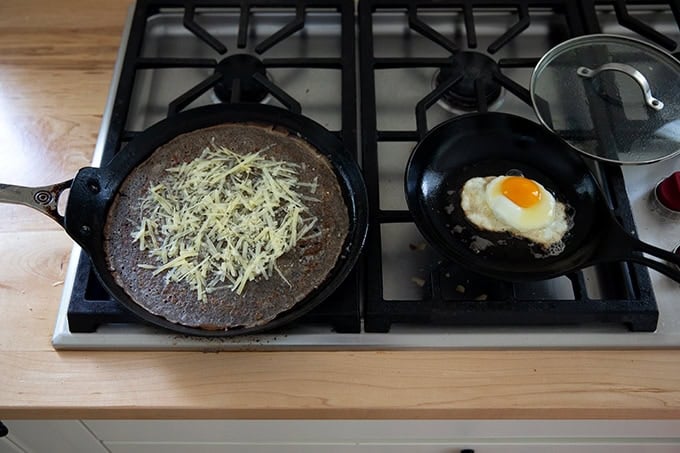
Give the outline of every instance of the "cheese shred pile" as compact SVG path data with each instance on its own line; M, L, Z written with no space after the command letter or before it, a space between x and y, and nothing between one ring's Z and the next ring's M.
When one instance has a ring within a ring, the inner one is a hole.
M200 301L206 301L209 293L226 288L241 295L247 283L261 276L267 280L276 272L287 281L276 265L276 260L294 247L300 238L313 236L309 235L318 220L310 214L305 202L320 201L313 196L317 188L317 180L307 183L298 180L299 165L262 156L271 146L254 153L240 155L224 147L213 146L205 149L196 160L167 169L168 175L161 183L150 187L141 204L141 216L138 230L132 233L134 241L154 259L155 264L139 264L141 268L153 270L153 275L164 274L168 282L188 282Z

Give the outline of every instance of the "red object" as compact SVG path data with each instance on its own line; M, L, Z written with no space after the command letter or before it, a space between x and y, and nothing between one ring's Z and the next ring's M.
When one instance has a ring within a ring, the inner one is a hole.
M659 200L664 206L671 210L680 212L680 171L676 171L665 179L657 186L656 193Z

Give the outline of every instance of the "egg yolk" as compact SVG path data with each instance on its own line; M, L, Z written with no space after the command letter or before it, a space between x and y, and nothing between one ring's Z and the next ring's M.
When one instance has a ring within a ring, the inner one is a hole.
M527 208L535 205L541 200L541 193L538 185L533 180L518 176L508 176L501 183L501 188L503 195L517 205L523 208Z

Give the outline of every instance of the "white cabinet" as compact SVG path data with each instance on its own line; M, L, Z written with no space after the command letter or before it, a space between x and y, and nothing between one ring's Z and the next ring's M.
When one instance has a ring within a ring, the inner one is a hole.
M4 438L0 439L0 453L24 453L24 450L17 446L14 442L7 438Z
M520 444L513 445L466 444L466 446L444 445L330 445L323 444L307 445L246 445L220 444L207 445L203 444L184 444L180 445L132 443L128 444L117 444L109 447L111 453L184 453L190 451L194 453L222 453L226 452L249 453L407 453L459 453L463 452L478 453L572 453L576 451L592 453L679 453L680 445L616 444L581 444L559 445L547 443L535 445Z
M7 438L19 451L29 453L107 453L106 449L99 440L87 428L80 420L38 420L34 421L24 420L18 421L3 421L9 430ZM4 453L2 444L0 444L0 452ZM9 448L7 451L12 452Z
M0 443L0 452L23 453L62 452L161 453L190 452L203 453L231 452L244 453L362 453L488 453L571 453L575 451L591 453L680 453L680 421L534 421L530 420L512 421L485 420L471 421L415 420L255 420L251 421L177 420L86 420L82 421L5 421L10 433L8 447Z

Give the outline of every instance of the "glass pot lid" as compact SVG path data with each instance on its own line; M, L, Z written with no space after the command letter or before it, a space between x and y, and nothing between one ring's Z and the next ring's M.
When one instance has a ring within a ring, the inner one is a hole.
M583 154L599 160L624 164L642 164L656 162L680 153L680 62L663 50L642 41L622 36L600 34L581 36L561 43L543 56L533 71L530 90L534 109L541 123Z

